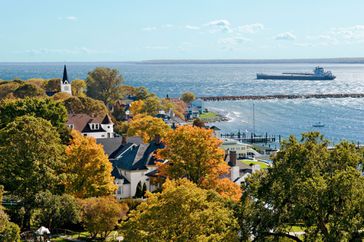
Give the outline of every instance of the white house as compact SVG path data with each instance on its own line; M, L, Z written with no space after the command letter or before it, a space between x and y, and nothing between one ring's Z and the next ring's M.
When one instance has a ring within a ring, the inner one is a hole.
M144 188L147 190L152 191L158 188L151 183L150 173L156 170L156 164L157 160L154 155L156 150L164 147L162 143L157 138L149 144L145 144L134 138L135 140L123 138L122 137L121 142L119 138L115 138L111 139L98 139L97 142L103 144L105 153L109 154L109 159L113 166L112 174L115 178L115 183L118 187L116 194L117 199L135 197L138 189ZM110 149L111 144L114 147ZM110 141L109 144L106 142Z
M68 117L67 126L70 128L75 129L82 133L85 136L90 136L96 138L96 139L101 138L114 138L114 132L113 127L114 125L109 115L101 115L94 117L92 117L86 114L69 114Z
M227 152L231 151L235 151L237 154L237 158L240 159L246 158L249 157L258 157L262 155L258 153L258 152L254 150L252 146L248 144L242 143L236 140L224 138L223 140L222 138L223 143L221 144L221 148L225 150Z

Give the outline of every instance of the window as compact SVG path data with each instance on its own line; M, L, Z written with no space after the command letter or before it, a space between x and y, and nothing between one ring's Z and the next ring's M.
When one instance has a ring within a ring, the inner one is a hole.
M119 186L117 192L118 195L121 195L123 191L122 188L122 186Z
M64 86L64 90L67 91L69 91L69 87L68 86Z
M68 127L72 129L74 129L74 124L68 124Z

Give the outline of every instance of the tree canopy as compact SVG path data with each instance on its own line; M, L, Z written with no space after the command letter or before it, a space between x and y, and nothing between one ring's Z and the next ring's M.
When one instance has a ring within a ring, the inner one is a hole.
M160 138L164 137L167 132L170 128L162 119L149 116L142 115L138 115L133 118L133 119L129 124L128 131L128 135L131 136L140 136L146 144L152 141L157 136L162 137Z
M202 189L186 179L172 181L168 180L164 183L162 193L148 194L148 199L137 207L137 209L130 212L128 221L124 223L122 227L125 234L125 241L238 241L237 221L233 216L233 212L227 207L224 201L214 191Z
M289 234L292 225L299 226L305 232L303 236L306 241L359 241L363 238L364 210L364 178L357 168L364 161L363 154L356 149L355 145L344 141L337 145L331 150L327 149L329 143L318 132L303 134L301 141L292 136L288 140L283 142L280 150L273 160L273 167L264 172L253 175L248 181L246 188L246 195L243 200L240 221L242 230L251 231L257 240L264 240L270 237L286 237L298 241L302 241L299 237Z
M32 83L25 83L21 85L15 90L14 89L13 95L18 98L35 97L40 97L45 96L45 93L43 89L36 85Z
M9 123L13 121L18 117L25 115L43 118L44 119L50 121L54 127L63 128L64 124L67 120L67 111L62 103L57 102L50 99L36 98L28 98L20 100L0 100L0 128L4 127Z
M196 99L194 98L196 98L194 93L190 92L186 92L182 94L181 97L181 101L182 99L185 103L189 104L193 101Z
M116 189L114 182L114 177L111 176L112 169L112 165L105 154L102 145L96 143L95 138L82 136L77 130L71 130L72 139L70 144L66 149L65 172L66 177L64 178L66 192L80 198L84 198L98 196L110 195L114 193Z
M84 113L89 115L91 116L104 115L108 113L107 107L105 105L102 101L98 100L85 96L86 97L80 96L73 96L63 100L63 103L69 113L76 114L80 114Z
M72 92L73 95L76 96L82 96L82 97L86 95L86 93L85 95L87 85L85 81L86 80L73 80L71 84Z
M139 114L143 114L147 115L154 116L158 114L161 109L162 111L163 107L161 101L158 97L154 96L151 96L143 100L139 100L132 102L130 109L131 113L135 116Z
M39 192L47 190L54 191L58 191L60 182L59 177L59 172L62 166L64 148L61 142L59 135L50 122L43 119L30 116L22 116L7 124L4 128L0 130L0 184L4 184L5 188L10 194L19 198L26 210L26 222L29 227L30 213L33 208L35 196Z
M91 234L91 238L95 238L99 234L102 238L106 238L118 225L120 220L125 216L128 209L127 205L119 203L114 197L98 197L96 198L89 198L81 201L82 211L83 209L82 221L85 228Z
M219 147L222 141L212 136L211 130L190 126L181 126L174 130L169 131L163 140L166 147L158 151L158 157L164 160L168 160L168 162L159 165L160 174L172 179L185 178L204 188L214 189L220 192L224 196L236 201L240 200L241 192L240 187L226 178L222 180L221 175L229 173L229 167L224 160L224 151ZM225 191L223 191L219 188L219 184L224 184Z
M123 78L116 69L105 68L101 67L98 67L92 71L88 73L88 76L86 80L87 86L87 94L89 97L101 100L106 104L111 104L115 101L122 97L122 88Z

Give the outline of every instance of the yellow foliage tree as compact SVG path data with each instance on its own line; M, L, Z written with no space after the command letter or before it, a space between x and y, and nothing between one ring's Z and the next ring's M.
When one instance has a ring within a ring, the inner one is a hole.
M82 221L85 228L91 235L91 239L95 239L98 235L104 239L116 228L120 221L126 214L128 210L128 206L126 204L122 204L117 201L115 197L108 196L104 197L90 198L83 200L79 200L82 207Z
M217 191L222 195L236 201L238 201L241 196L241 190L238 185L227 179L222 179L221 176L229 172L229 167L224 160L224 152L220 147L221 141L213 136L211 130L190 126L182 126L174 130L169 131L163 141L166 147L158 151L158 158L169 161L167 162L158 164L160 174L171 179L186 178L203 188L213 189ZM220 189L220 185L223 185L224 189Z
M87 95L85 93L87 85L85 81L83 80L73 80L71 84L72 94L75 96L81 96L83 97Z
M135 116L139 114L142 114L143 113L144 105L144 101L142 100L139 100L132 102L130 106L130 111L133 116Z
M154 138L158 136L162 138L163 138L170 128L162 119L146 115L138 115L133 118L133 119L129 124L128 131L128 135L131 136L140 136L143 140L146 144L147 143L151 142Z
M227 207L223 199L215 192L211 190L207 190L197 187L197 185L186 179L181 179L173 181L168 180L164 183L162 192L153 194L148 192L148 199L137 207L137 209L130 212L128 221L124 223L122 227L125 237L125 241L233 241L238 241L238 236L237 221L233 215L233 211Z
M101 145L97 144L94 138L82 136L78 131L72 130L71 134L72 138L71 144L66 149L66 153L67 157L65 167L65 177L64 181L66 192L80 198L84 198L96 196L110 195L113 194L116 189L116 185L114 183L114 179L111 175L112 169L112 165L105 154Z

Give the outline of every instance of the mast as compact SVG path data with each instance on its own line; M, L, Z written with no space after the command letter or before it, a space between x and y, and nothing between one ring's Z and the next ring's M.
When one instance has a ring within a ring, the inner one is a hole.
M253 134L255 138L255 105L253 102Z

